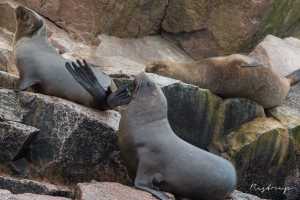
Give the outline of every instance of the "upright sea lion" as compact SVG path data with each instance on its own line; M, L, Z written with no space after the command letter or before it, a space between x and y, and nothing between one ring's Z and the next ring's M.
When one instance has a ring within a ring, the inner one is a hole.
M137 76L135 80L135 87L132 98L127 109L123 111L120 126L120 131L118 135L119 145L126 165L135 177L134 184L136 188L146 191L152 194L160 200L166 200L170 198L163 192L168 192L173 194L177 197L182 197L197 200L222 200L234 190L236 185L236 171L232 164L228 161L218 156L200 149L182 140L173 132L168 121L167 114L167 101L160 88L148 78L146 74L142 73ZM93 72L86 68L79 70L80 67L75 65L72 70L79 77L81 77L80 83L84 83L87 88L93 88L93 85L98 85L97 80L90 74ZM94 96L97 90L90 93Z
M250 99L260 104L265 108L271 108L282 104L288 93L291 85L292 85L300 81L300 69L284 79L278 75L271 69L260 65L252 58L238 54L233 54L233 55L221 57L215 57L187 63L180 63L164 61L156 62L149 64L146 68L146 72L149 72L181 80L184 82L196 85L202 88L208 89L214 93L224 97L241 97Z
M96 75L97 79L101 84L99 89L101 94L96 101L72 76L65 68L65 63L72 62L61 57L56 51L49 43L48 40L45 21L35 12L20 5L16 10L17 27L14 40L14 50L16 58L16 63L20 76L19 90L24 90L30 87L34 86L38 92L67 99L87 106L102 109L107 109L122 105L122 102L128 103L129 99L128 91L126 87L119 88L116 92L114 89L114 84L112 79L98 69L94 68L92 69Z

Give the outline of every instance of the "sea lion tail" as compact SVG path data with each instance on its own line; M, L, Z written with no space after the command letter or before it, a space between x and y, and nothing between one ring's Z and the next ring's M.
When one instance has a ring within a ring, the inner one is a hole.
M298 83L299 81L300 83L300 69L297 70L290 74L285 77L290 80L290 85L294 85Z

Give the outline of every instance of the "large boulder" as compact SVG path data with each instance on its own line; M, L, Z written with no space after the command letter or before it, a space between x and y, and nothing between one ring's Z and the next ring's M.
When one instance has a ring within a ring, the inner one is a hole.
M93 179L111 181L128 182L126 170L124 166L120 163L116 138L116 134L120 117L119 113L112 111L101 112L61 99L44 95L25 92L17 93L11 90L4 89L0 89L0 114L5 120L9 120L21 123L38 128L40 131L31 143L29 153L25 155L28 162L28 177L40 177L45 178L54 182L70 183L82 181L88 181Z
M236 167L238 175L238 189L250 193L255 194L262 197L274 199L282 199L284 196L284 184L286 177L293 175L297 168L295 152L294 151L294 142L289 136L288 129L275 119L271 118L258 118L241 126L241 128L235 130L226 137L227 153L234 163Z
M51 196L45 195L40 195L28 193L24 194L18 194L16 195L11 193L10 191L6 190L0 190L0 196L1 200L71 200L70 198L58 197Z
M3 189L7 190L15 194L31 193L36 194L47 195L54 196L69 197L69 198L73 197L73 192L69 189L65 187L36 181L24 179L18 179L10 177L0 176L0 188Z
M182 62L185 61L191 61L192 59L181 50L173 44L159 36L150 36L134 39L123 39L111 36L105 35L100 35L99 39L101 42L93 52L92 50L89 61L95 64L100 66L103 70L109 74L116 75L133 75L138 73L144 71L145 65L151 62L159 60L166 60Z
M300 37L299 21L300 17L298 10L300 6L299 2L294 0L280 1L263 0L261 1L250 1L244 0L240 1L228 0L230 1L188 0L174 0L170 1L162 27L169 33L167 37L174 39L186 52L196 59L217 55L229 54L250 49L259 41L268 34L273 34L280 37L293 36Z
M167 0L152 1L150 0L143 1L139 0L115 0L111 1L99 0L84 1L78 0L57 0L53 1L33 0L16 0L19 2L38 11L59 26L71 32L75 33L77 37L90 38L95 37L97 34L102 33L111 34L115 36L128 37L142 36L156 33L159 31L161 22L164 16L164 12L168 2Z
M8 163L12 161L17 159L28 150L30 144L34 138L39 132L39 130L33 127L22 124L17 122L7 121L0 121L0 162L3 163Z
M262 42L261 41L249 55L252 56L259 60L265 67L269 67L282 76L286 76L300 68L300 57L299 59L300 51L300 40L292 37L283 39L281 39L272 35L267 35Z

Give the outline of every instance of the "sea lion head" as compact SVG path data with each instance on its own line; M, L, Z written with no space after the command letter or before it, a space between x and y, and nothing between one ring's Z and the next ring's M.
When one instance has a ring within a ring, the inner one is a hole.
M24 37L28 37L31 38L32 36L44 33L45 29L44 22L41 16L40 17L37 13L30 9L23 6L18 6L15 11L16 18L17 22L17 25L15 37L15 42Z
M132 99L129 105L128 109L136 115L133 116L138 116L139 119L135 119L138 120L158 120L166 117L167 115L167 101L160 87L157 85L151 80L150 79L146 73L141 73L136 76L134 83L134 90L132 95Z
M156 61L158 62L154 62L147 65L145 71L149 73L153 73L163 76L170 76L172 72L171 68L171 64L169 62L163 61Z

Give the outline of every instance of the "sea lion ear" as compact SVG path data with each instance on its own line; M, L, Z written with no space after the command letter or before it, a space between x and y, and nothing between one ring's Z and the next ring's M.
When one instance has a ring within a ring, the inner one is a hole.
M25 79L21 79L19 83L18 91L23 91L31 87L40 83L40 82L39 80Z

